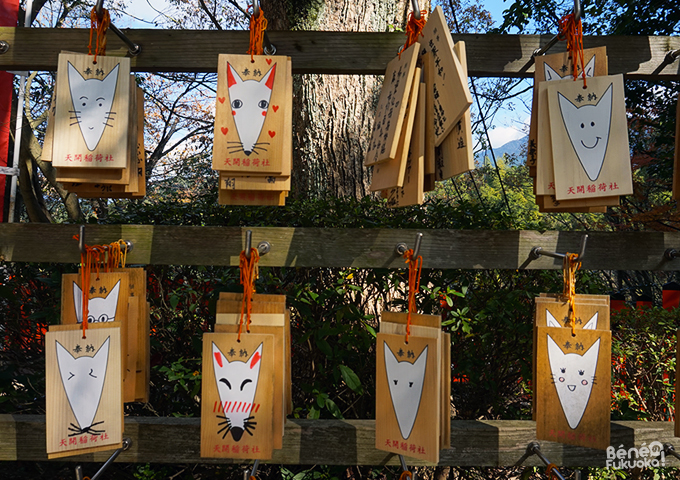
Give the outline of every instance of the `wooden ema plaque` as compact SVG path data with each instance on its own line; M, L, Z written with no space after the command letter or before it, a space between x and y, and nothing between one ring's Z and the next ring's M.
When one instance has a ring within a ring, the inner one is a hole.
M466 75L460 61L454 53L454 44L441 6L437 6L430 15L422 31L422 37L419 37L421 55L427 53L431 55L435 66L434 75L434 82L427 85L432 91L434 102L434 116L427 120L432 121L434 126L435 146L439 146L453 129L455 125L472 103Z
M129 277L127 273L121 272L99 273L91 272L90 287L88 293L88 322L95 323L103 323L117 321L123 321L128 312L129 282ZM82 323L82 301L81 274L64 274L62 278L62 294L61 317L63 324Z
M212 169L220 171L226 171L243 175L261 174L266 175L279 174L290 169L291 160L286 145L287 128L286 124L291 115L292 97L288 98L288 92L292 91L288 85L291 81L288 68L289 58L285 56L254 56L252 60L250 55L223 55L218 56L218 77Z
M391 188L403 187L406 170L416 114L419 92L421 69L417 67L414 72L414 79L412 83L412 88L409 93L405 111L405 116L398 142L398 146L395 158L375 165L373 168L373 175L370 190L375 192Z
M416 107L415 118L405 171L403 186L381 191L382 197L387 199L387 205L390 207L396 207L422 204L424 200L424 164L425 142L425 129L426 119L425 115L426 99L426 87L424 83L420 83L419 88L419 95Z
M274 349L274 339L272 335L252 334L242 335L239 343L237 334L225 333L206 333L203 337L203 352L201 426L201 457L214 458L257 459L265 460L271 458L273 449L272 440L273 417Z
M535 387L538 394L536 408L537 439L605 450L610 444L611 331L578 329L573 336L570 328L560 328L537 326L537 362Z
M586 89L581 82L545 82L548 101L555 181L555 197L559 200L605 197L615 195L630 195L633 191L623 80L622 75L589 78Z
M388 63L376 112L368 151L364 163L365 167L396 159L408 99L412 91L412 84L417 61L418 51L420 47L419 43L415 43Z
M128 126L128 116L130 97L130 58L121 57L99 56L94 64L94 56L81 54L61 53L59 57L56 84L56 105L53 150L53 166L58 167L72 167L104 169L122 169L126 167L129 149Z
M472 137L471 114L469 107L463 115L456 123L451 132L447 135L438 148L435 149L435 166L434 168L435 180L440 181L453 177L474 169L474 159ZM467 63L465 46L464 42L460 41L454 44L454 53L460 61L463 71L463 75L467 80Z
M46 451L50 459L114 449L122 448L123 412L121 373L120 324L116 322L105 324L93 324L87 331L85 340L81 328L76 325L63 325L51 326L45 337L46 365Z
M291 183L291 176L236 176L224 173L220 173L220 190L248 191L256 191L260 190L267 191L289 191Z
M437 338L410 336L407 345L403 335L381 333L377 335L376 411L376 449L437 463L439 458L441 423L441 372L440 343Z

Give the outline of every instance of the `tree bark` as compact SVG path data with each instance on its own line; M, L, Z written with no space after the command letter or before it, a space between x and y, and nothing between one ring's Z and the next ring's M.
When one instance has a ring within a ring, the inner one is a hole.
M362 197L369 193L370 173L363 163L371 132L375 110L383 77L348 75L295 75L294 79L293 122L293 160L292 195L298 197L311 197L324 195ZM261 4L269 25L268 30L372 31L377 32L387 31L392 27L403 28L411 3L404 0L393 2L382 0L328 0L321 2L290 0L264 0ZM277 52L284 55L288 52Z

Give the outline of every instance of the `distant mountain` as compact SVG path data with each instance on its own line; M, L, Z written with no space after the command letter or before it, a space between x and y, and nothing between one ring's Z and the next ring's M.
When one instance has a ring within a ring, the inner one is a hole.
M528 139L528 135L522 138L508 142L500 147L494 148L493 151L497 160L504 155L515 155L520 163L524 163L524 158L526 154L526 148ZM485 157L491 158L491 153L489 150L485 150L478 153L476 157L477 161L483 162Z

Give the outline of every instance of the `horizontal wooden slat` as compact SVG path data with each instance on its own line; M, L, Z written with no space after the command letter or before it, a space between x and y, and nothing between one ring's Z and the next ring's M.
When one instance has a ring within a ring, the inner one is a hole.
M271 251L260 259L260 266L389 268L404 268L404 260L395 253L396 243L403 242L413 248L416 230L385 229L296 228L253 228L253 246L264 240L271 243ZM453 230L421 230L423 237L421 251L424 268L453 269L562 269L561 260L543 256L536 260L529 259L532 247L539 246L550 252L578 252L582 232L564 232ZM245 228L230 227L155 226L147 225L94 225L86 227L86 243L91 245L110 243L122 238L133 242L133 249L127 260L132 264L238 266L238 257L245 244ZM680 233L648 232L590 232L582 268L594 270L677 270L680 266L680 259L669 261L662 258L666 248L680 249ZM8 261L78 263L80 258L74 235L78 233L78 225L36 224L0 224L0 258Z
M273 459L262 463L314 465L397 465L399 460L395 455L375 449L374 420L288 420L285 431L283 449L275 451ZM439 465L506 467L521 461L523 466L542 465L536 455L522 460L528 444L535 440L535 422L510 420L484 421L451 420L451 448L441 452ZM203 459L199 457L200 437L200 418L125 417L125 435L132 440L131 448L121 454L117 461L135 463L231 463L231 460ZM46 461L45 444L45 417L34 415L0 415L0 461ZM680 444L673 436L673 424L669 422L611 422L611 445L618 449L621 444L627 449L656 441ZM607 458L604 451L564 445L552 442L540 441L541 450L552 463L568 467L605 466ZM112 452L101 452L65 458L61 460L84 462L104 462ZM679 466L677 460L668 457L666 466ZM421 465L426 463L407 458L408 464Z
M278 54L292 56L293 73L359 74L383 74L388 61L394 57L406 38L400 33L387 33L307 31L285 32L267 32ZM248 46L248 33L244 31L223 31L149 30L126 30L128 38L142 46L142 53L132 59L132 70L154 72L215 72L219 53L246 53ZM7 53L0 55L0 69L13 70L56 70L58 52L64 50L86 52L89 39L89 29L33 29L0 27L0 39L9 43L10 47ZM680 48L680 37L616 36L585 36L584 43L585 48L606 45L609 59L609 72L613 74L625 73L638 78L677 78L680 74L680 60L667 65L663 62L668 51ZM532 76L533 66L527 68L534 50L552 39L551 35L514 35L465 34L453 36L455 41L462 40L466 42L470 76ZM115 35L109 34L107 51L111 54L124 54L128 49ZM559 42L550 53L564 51L564 42Z

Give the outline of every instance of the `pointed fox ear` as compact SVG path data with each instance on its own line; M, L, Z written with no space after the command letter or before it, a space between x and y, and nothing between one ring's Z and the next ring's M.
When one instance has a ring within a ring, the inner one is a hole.
M265 82L265 84L270 90L273 89L273 85L275 76L276 65L275 63L272 67L263 78Z
M558 72L554 70L551 66L546 63L544 63L544 72L545 80L548 81L559 80L563 78Z
M85 79L75 67L69 62L67 62L67 66L69 82L76 80L79 78L81 81L85 81ZM75 77L75 74L79 75L77 76L79 77Z
M257 365L261 358L261 354L263 346L263 344L260 344L260 345L257 349L253 354L249 360L249 368L252 369Z
M230 63L228 63L227 67L228 88L230 88L241 81L241 79L237 72L234 70Z

